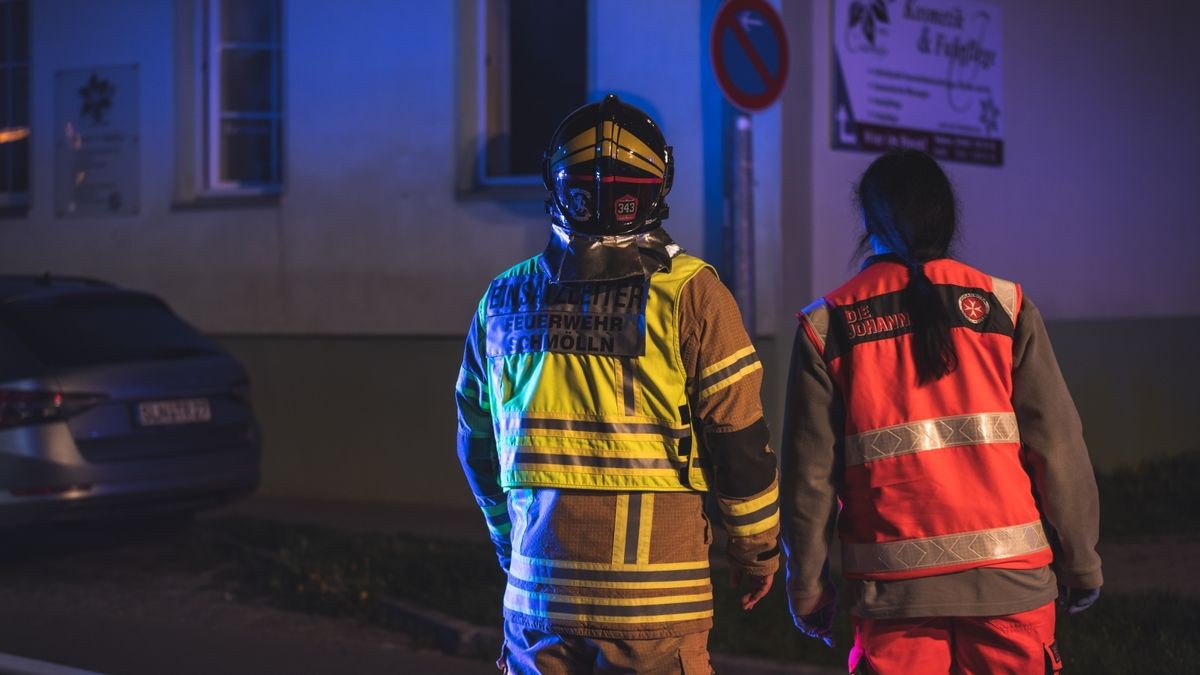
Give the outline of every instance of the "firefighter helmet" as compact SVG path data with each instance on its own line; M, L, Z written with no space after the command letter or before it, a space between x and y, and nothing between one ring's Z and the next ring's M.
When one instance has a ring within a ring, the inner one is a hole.
M571 231L591 235L620 235L648 231L669 215L665 197L670 190L673 176L673 156L657 124L644 112L623 102L613 93L599 102L586 105L573 112L559 125L543 158L543 180L551 194L547 201L547 209L557 223Z

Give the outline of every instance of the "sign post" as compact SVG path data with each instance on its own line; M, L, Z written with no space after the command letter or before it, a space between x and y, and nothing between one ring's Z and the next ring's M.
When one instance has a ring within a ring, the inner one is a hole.
M733 251L733 292L742 314L744 324L751 337L756 333L753 196L752 113L769 107L778 99L787 77L788 49L781 21L774 8L764 0L727 0L719 10L713 24L710 45L712 61L717 80L724 95L737 109L726 137L733 142L732 153L724 153L730 160L730 214L733 226L725 231L722 244Z

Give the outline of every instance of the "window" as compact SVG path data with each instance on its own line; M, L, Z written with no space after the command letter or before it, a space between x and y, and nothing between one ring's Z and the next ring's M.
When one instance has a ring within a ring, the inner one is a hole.
M181 135L179 199L186 201L214 198L272 196L280 194L283 182L282 105L282 9L280 0L184 0L179 31L179 66L181 81L194 84L180 88L178 99Z
M29 104L30 96L28 42L28 3L24 0L0 0L0 211L18 210L23 211L29 206L30 176Z
M468 158L460 172L460 189L472 191L508 186L541 188L541 162L545 147L558 123L570 112L586 102L589 88L589 29L587 0L466 0L469 10L460 14L477 22L460 30L465 65L464 80L473 83L474 91L463 97L466 108L460 118L470 129L460 130L460 138L468 141L461 156Z

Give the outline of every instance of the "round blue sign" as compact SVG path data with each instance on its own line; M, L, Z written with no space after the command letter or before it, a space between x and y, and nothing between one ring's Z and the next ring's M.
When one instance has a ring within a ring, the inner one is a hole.
M763 0L729 0L720 9L714 21L710 44L712 60L719 85L726 96L737 107L750 111L761 110L773 104L781 93L786 78L788 62L788 48L781 21L773 7Z

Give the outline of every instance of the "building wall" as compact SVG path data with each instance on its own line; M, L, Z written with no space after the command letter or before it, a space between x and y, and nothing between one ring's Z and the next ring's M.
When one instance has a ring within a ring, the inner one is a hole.
M461 26L473 22L477 2L362 0L334 5L316 0L284 1L285 192L276 205L198 210L174 203L178 114L174 87L189 86L191 74L177 69L173 35L191 0L59 0L31 3L34 203L27 218L0 221L0 270L88 274L160 293L201 328L218 333L259 334L451 335L459 333L492 273L542 249L548 231L538 190L523 199L498 199L457 193L458 165L474 158L457 156L459 80L473 67L458 43ZM703 136L701 66L707 35L699 23L701 4L677 0L644 6L632 0L606 0L592 5L593 41L592 99L613 90L657 116L679 158L672 197L671 231L689 250L704 253L703 158L713 140ZM56 70L131 63L140 67L141 209L136 217L63 219L54 217L53 170L55 138L52 83ZM765 171L758 214L778 232L777 187L772 188L773 172ZM778 114L759 124L761 153L770 167L779 136Z
M58 0L32 3L34 194L29 217L0 220L0 271L89 274L158 293L198 326L217 336L248 365L265 434L264 493L458 504L470 501L454 460L452 387L460 354L460 336L479 295L495 271L542 248L547 231L540 198L499 199L458 193L462 110L467 59L459 42L475 2L428 2L284 0L286 191L277 204L205 210L175 204L175 88L181 84L172 41L183 0ZM1200 371L1192 346L1200 336L1200 273L1189 258L1200 242L1186 196L1199 177L1191 158L1200 153L1197 47L1188 32L1199 11L1191 2L1103 3L1021 1L1004 3L1006 165L997 169L948 164L964 206L963 258L995 274L1019 280L1044 311L1098 465L1108 467L1196 447L1172 419L1187 419L1200 402L1188 384ZM872 157L829 149L829 1L787 0L781 6L791 43L790 80L781 105L754 117L759 306L758 340L767 370L764 398L773 431L780 428L786 363L797 309L847 276L855 226L849 188ZM719 0L594 0L591 93L614 91L658 117L679 158L668 229L690 250L716 259L713 230L724 214L721 131L728 119L707 60L708 29ZM59 69L139 63L141 138L141 212L130 218L57 219L53 214L53 76Z
M963 208L960 259L996 275L1019 281L1045 315L1058 358L1080 411L1094 463L1101 469L1133 464L1145 458L1200 450L1200 445L1172 421L1191 417L1200 401L1193 382L1200 373L1200 361L1193 347L1200 318L1200 271L1193 258L1200 239L1190 193L1200 177L1200 73L1185 65L1200 62L1200 49L1187 28L1200 18L1200 5L1179 0L1126 3L1013 1L1002 3L1006 158L1002 168L946 163ZM784 224L785 255L804 252L809 266L785 271L783 296L794 298L781 316L841 284L855 271L850 260L860 226L851 203L851 187L874 156L831 149L831 2L785 3L783 16L796 51L792 72L806 69L807 81L793 80L784 98L784 175L796 179L783 187L794 203Z
M451 395L465 326L483 289L495 272L542 249L549 231L538 190L504 198L459 192L461 165L470 162L474 130L460 113L474 104L474 47L462 42L478 22L478 1L363 0L337 4L313 0L283 0L283 59L285 190L277 203L207 208L177 202L177 138L188 126L190 111L178 109L177 92L195 77L178 58L176 36L187 33L194 0L58 0L31 2L33 194L28 216L0 220L0 272L87 275L158 293L193 324L223 339L252 373L256 405L265 430L264 493L452 502L463 497L453 452L454 414ZM705 186L721 182L722 138L708 123L726 113L709 71L707 25L719 2L605 0L591 3L591 99L612 90L656 116L678 157L668 227L682 245L703 256L712 243L709 231L725 204ZM126 64L139 65L140 211L135 217L57 219L54 208L54 75L60 70ZM761 114L754 124L759 183L756 202L760 247L774 247L779 234L779 111ZM773 297L778 269L772 257L759 267L762 296ZM764 334L772 332L774 303L759 314Z
M1018 280L1050 319L1200 315L1200 293L1174 293L1168 289L1200 289L1200 270L1191 253L1200 248L1200 233L1188 195L1200 175L1195 158L1200 156L1200 74L1183 64L1200 63L1200 46L1185 27L1200 19L1200 5L1180 0L1156 0L1138 3L1017 0L1002 2L1006 157L1002 167L946 164L963 206L961 258L998 276ZM813 76L808 98L811 151L807 156L811 178L812 280L816 290L831 289L845 280L858 227L850 196L853 183L873 156L830 149L831 2L787 4L798 45L804 45Z

